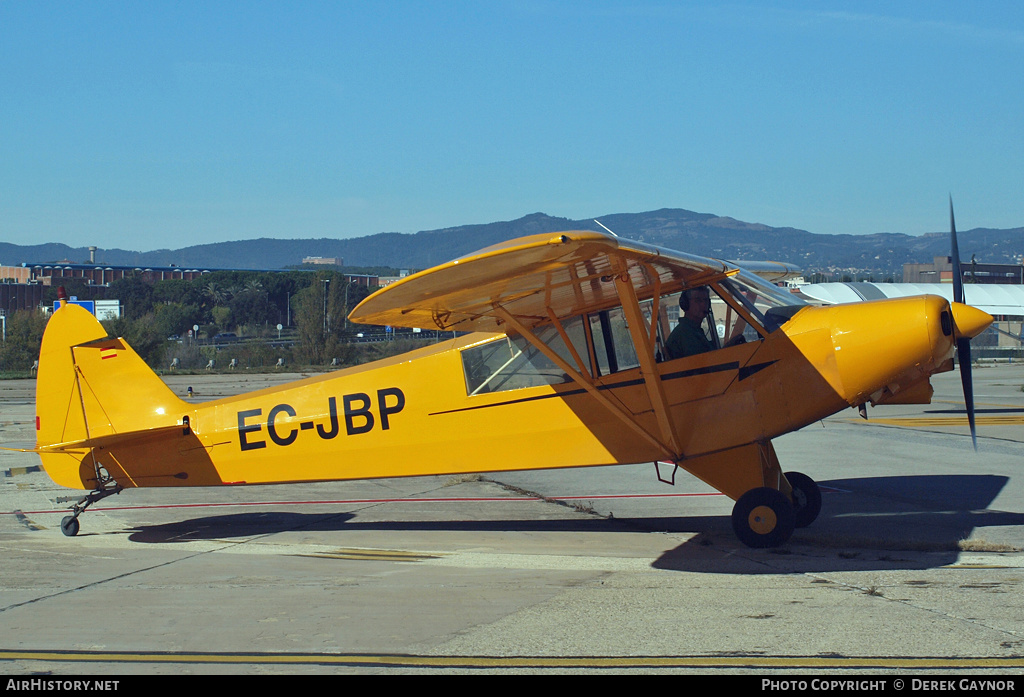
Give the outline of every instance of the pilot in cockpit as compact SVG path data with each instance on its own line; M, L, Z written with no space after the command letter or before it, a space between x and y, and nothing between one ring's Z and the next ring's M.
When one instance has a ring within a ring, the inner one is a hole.
M704 327L704 321L708 319L708 326L712 328L716 327L711 308L710 290L708 286L699 286L683 291L680 296L679 303L682 314L677 325L670 334L665 344L668 360L705 353L722 347L716 339ZM746 342L741 330L745 323L741 319L734 328L733 337L724 346L733 346Z
M682 314L677 325L670 334L664 346L670 360L707 352L717 348L705 333L702 324L710 309L710 290L706 285L685 290L680 296L679 303Z

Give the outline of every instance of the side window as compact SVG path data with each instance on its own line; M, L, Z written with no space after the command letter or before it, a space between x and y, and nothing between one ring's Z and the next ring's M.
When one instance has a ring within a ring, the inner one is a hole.
M464 349L461 354L468 395L475 395L569 382L571 378L525 338L518 335L511 335ZM536 336L571 366L575 366L575 361L556 328L550 325L536 329ZM581 359L586 360L588 356L582 318L574 318L565 323L563 328Z
M731 304L726 302L716 291L712 295L713 299L712 304L715 320L715 332L718 338L720 346L727 346L740 340L736 337L742 336L744 341L757 341L760 337L756 330L747 323Z
M626 320L621 307L589 315L592 338L594 342L595 356L599 376L621 371L639 367L639 362ZM648 306L648 316L650 311Z
M707 294L711 303L703 306L707 313L700 317L699 332L704 338L705 347L701 350L719 349L725 342L735 324L736 316L730 312L730 308L715 291L709 287ZM662 298L668 319L669 337L684 318L684 311L680 306L680 299L683 293L675 293Z
M689 310L685 313L687 325L679 326L684 320L682 316L673 325L673 333L669 336L670 353L677 358L746 342L758 341L793 316L802 306L800 302L779 289L741 270L728 278L723 278L704 286L696 286L686 291L688 300L699 300L703 295L704 301L695 306L688 302ZM674 300L677 305L680 294L665 298Z

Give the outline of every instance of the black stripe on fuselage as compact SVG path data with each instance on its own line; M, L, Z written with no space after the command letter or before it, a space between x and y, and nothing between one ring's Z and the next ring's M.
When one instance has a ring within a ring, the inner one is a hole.
M586 393L586 389L580 388L549 394L510 400L488 404L430 413L431 416L524 403L554 398L562 398ZM740 372L740 379L744 379L743 370L737 361L669 373L662 376L663 381L680 379L735 370ZM596 386L598 390L604 390L615 389L643 384L644 380L640 378ZM749 366L757 372L775 361L757 366Z

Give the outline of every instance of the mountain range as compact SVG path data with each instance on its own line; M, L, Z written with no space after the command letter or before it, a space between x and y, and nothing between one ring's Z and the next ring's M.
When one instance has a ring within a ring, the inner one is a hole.
M770 260L793 263L807 272L849 270L900 276L903 263L930 263L934 257L949 255L949 232L926 233L918 236L896 233L849 235L814 234L805 230L743 222L733 218L678 209L663 209L652 212L611 214L597 218L619 236L696 255L735 260ZM422 269L451 260L487 246L524 235L572 230L601 230L593 219L575 220L536 213L511 221L470 225L412 233L382 233L347 239L251 239L145 252L98 248L96 263L145 267L174 265L189 268L275 269L299 265L305 256L338 257L348 266ZM979 263L1020 263L1024 247L1024 227L1011 229L975 229L958 232L960 255L966 262L974 255ZM89 248L57 244L19 245L0 242L0 261L5 265L57 261L88 262Z

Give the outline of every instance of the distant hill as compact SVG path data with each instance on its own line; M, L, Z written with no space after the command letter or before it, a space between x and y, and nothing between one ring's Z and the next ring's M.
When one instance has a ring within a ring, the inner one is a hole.
M824 235L793 228L780 228L679 209L663 209L644 213L602 215L597 219L621 236L698 255L737 260L765 259L793 263L808 271L835 269L859 269L878 274L901 274L903 263L925 263L950 252L947 231L914 236L896 233L856 235ZM115 249L98 249L96 262L121 265L259 269L276 269L297 265L306 256L341 257L346 265L420 269L439 264L495 243L526 235L576 229L600 230L592 219L574 220L535 213L516 220L463 226L415 233L382 233L351 239L258 239L201 245L175 250L137 252ZM1015 263L1015 258L1024 252L1024 227L1007 230L977 229L958 232L961 257L987 263ZM13 266L22 262L88 261L87 247L73 248L61 244L19 245L0 243L0 263Z

